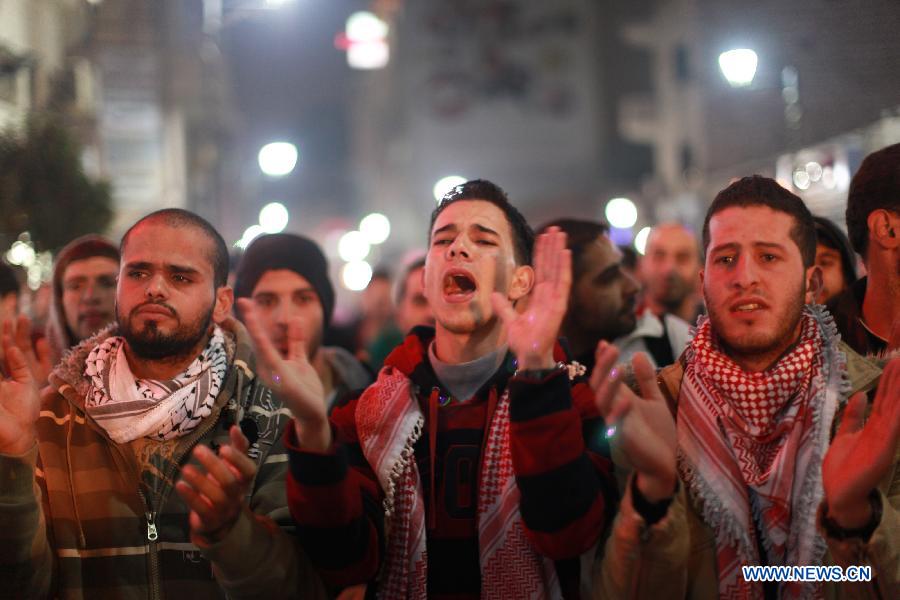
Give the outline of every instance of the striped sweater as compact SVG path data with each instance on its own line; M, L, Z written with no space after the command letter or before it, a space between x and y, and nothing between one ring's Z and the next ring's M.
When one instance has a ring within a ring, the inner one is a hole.
M579 557L597 543L616 499L607 448L585 444L602 425L593 408L593 394L582 377L570 383L564 372L557 371L541 380L512 375L512 355L473 398L440 407L436 423L428 423L414 450L426 501L428 577L428 598L478 599L481 587L477 517L478 472L490 393L510 392L510 444L520 498L520 510L529 540L538 551L556 561L557 573L565 597L578 597L581 576ZM384 552L383 490L362 452L356 430L355 413L359 400L356 396L333 411L331 418L336 440L333 451L323 454L301 451L290 427L286 437L291 463L287 492L302 542L327 582L340 587L370 581L377 576ZM423 408L432 389L441 387L426 355L434 329L418 328L384 362L410 377ZM435 435L435 457L430 456L430 435Z
M0 456L0 596L85 598L175 598L324 597L321 584L288 529L294 528L286 506L284 483L287 461L281 439L289 414L255 376L249 338L241 325L233 321L226 324L229 367L213 412L197 429L168 446L147 450L147 444L116 444L84 413L84 401L90 385L83 375L85 359L91 349L113 332L105 331L76 347L52 373L49 386L43 391L36 446L23 457ZM195 444L206 444L213 448L228 441L228 430L235 421L258 436L248 453L257 463L258 472L245 510L224 540L200 549L189 540L188 509L172 487Z

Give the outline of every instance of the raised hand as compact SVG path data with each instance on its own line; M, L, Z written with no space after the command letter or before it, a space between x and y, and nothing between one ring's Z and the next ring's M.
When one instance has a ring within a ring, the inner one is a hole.
M567 306L572 277L571 268L571 252L566 247L566 234L557 227L552 227L536 239L534 254L535 283L528 298L526 310L520 313L514 309L508 298L498 292L492 293L491 300L494 310L507 326L509 347L516 357L520 369L544 369L553 367L553 350Z
M36 442L36 423L39 415L40 403L38 392L34 377L22 352L8 335L2 335L3 360L4 374L0 383L0 454L20 455L28 451Z
M190 463L182 468L182 478L175 485L176 491L190 509L189 521L192 541L197 545L208 545L224 538L236 522L244 505L244 499L256 473L256 465L246 454L249 444L238 426L232 426L229 432L230 443L220 447L218 455L205 445L195 446L192 455L202 464L202 469Z
M887 474L893 463L900 438L900 358L895 358L888 363L881 375L872 410L865 424L866 395L858 392L851 398L844 411L842 422L825 456L822 468L824 488L829 517L846 530L864 527L871 518L871 508L867 497Z
M31 321L26 315L20 314L15 322L5 319L2 325L2 334L10 337L23 354L30 369L37 385L42 386L47 383L49 374L52 368L49 344L45 338L40 338L33 345Z
M260 323L252 300L242 298L237 301L247 329L253 341L256 352L258 373L265 383L291 411L299 427L298 434L301 444L312 449L325 450L331 445L331 433L327 417L327 409L324 388L318 375L308 358L305 345L304 333L299 319L290 320L287 333L288 347L287 357L282 357Z
M614 442L625 454L629 462L636 472L638 489L651 502L671 497L676 483L676 432L673 418L656 382L656 374L647 357L642 353L635 354L632 360L632 366L642 394L638 396L623 384L620 370L614 368L618 355L618 349L602 340L596 350L596 363L590 378L590 384L595 393L595 403L611 431L614 427Z

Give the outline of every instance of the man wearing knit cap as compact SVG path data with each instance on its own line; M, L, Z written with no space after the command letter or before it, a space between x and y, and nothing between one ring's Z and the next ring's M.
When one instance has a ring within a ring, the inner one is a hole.
M65 351L115 320L115 305L116 283L120 257L118 249L112 242L100 236L86 235L73 240L59 253L54 269L52 284L53 293L50 316L47 326L47 337L50 347L52 364L58 363Z
M235 296L251 298L256 306L256 311L269 337L282 356L288 355L288 325L294 320L303 332L307 355L324 387L328 406L332 406L350 391L363 388L371 383L371 375L350 353L340 347L322 347L324 331L330 321L334 308L335 294L328 276L327 262L321 250L313 241L301 236L286 233L263 236L255 240L247 249L238 268L235 283Z

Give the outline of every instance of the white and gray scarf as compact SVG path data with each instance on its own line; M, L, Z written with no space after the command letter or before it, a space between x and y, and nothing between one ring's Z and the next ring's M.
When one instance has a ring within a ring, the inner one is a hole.
M209 342L199 357L190 364L186 370L171 380L135 379L124 354L124 337L109 337L91 351L86 360L85 376L90 379L91 387L85 402L85 410L107 433L115 443L127 443L142 437L166 440L180 437L195 429L204 418L210 415L223 382L227 367L227 354L222 330L217 325Z

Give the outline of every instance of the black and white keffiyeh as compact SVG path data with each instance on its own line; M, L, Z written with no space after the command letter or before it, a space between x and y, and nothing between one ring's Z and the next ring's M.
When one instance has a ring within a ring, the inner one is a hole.
M199 357L192 362L186 370L171 380L136 379L131 371L124 353L124 337L109 337L91 351L86 360L85 376L90 379L91 387L85 402L85 410L107 433L116 443L126 443L142 437L167 440L183 436L196 428L203 419L210 415L223 382L227 367L227 354L222 330L217 325L209 342Z

